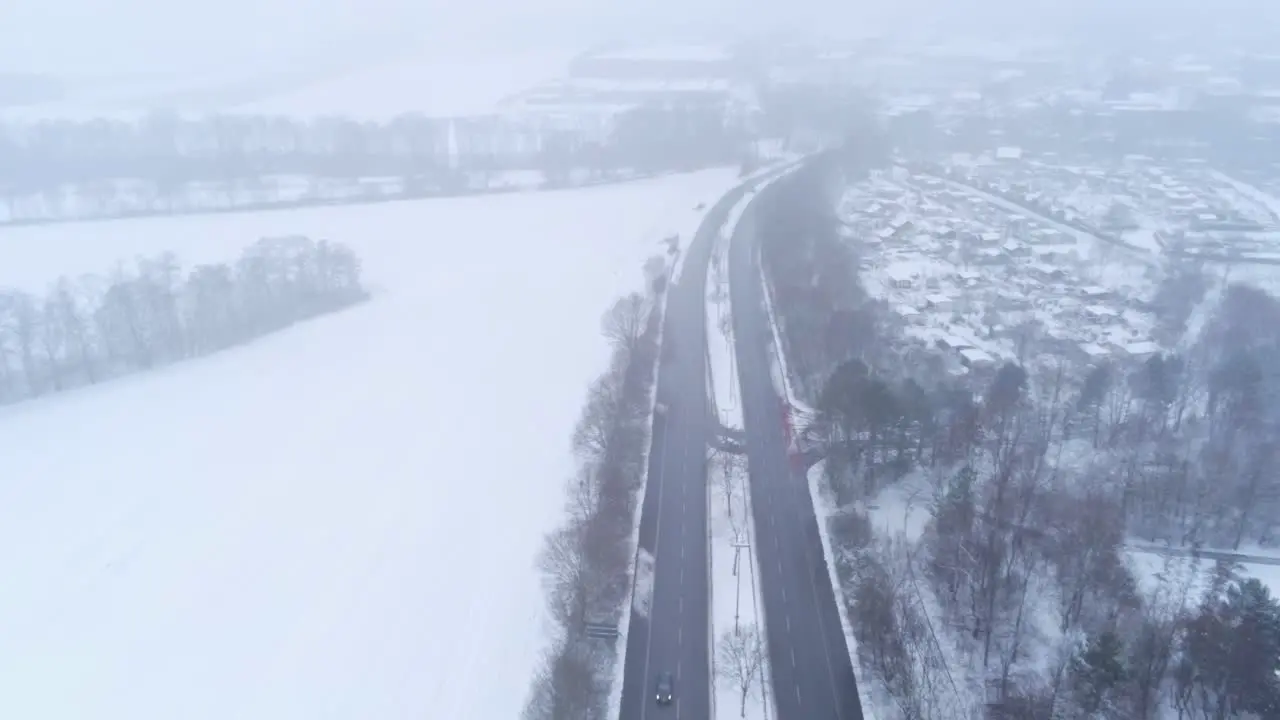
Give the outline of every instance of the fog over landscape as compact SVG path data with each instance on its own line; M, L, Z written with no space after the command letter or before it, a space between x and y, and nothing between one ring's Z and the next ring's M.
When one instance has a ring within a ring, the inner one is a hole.
M403 720L1280 720L1280 51L1280 4L1258 0L687 0L219 0L0 0L0 718Z

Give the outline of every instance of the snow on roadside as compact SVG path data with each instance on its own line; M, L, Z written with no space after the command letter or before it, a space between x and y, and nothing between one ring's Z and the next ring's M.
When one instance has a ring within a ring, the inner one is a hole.
M723 235L718 237L708 268L705 309L706 333L709 355L708 359L713 403L721 427L725 429L740 430L744 427L739 393L733 328L727 257L728 241Z
M640 549L637 554L637 559L635 571L635 588L632 601L632 609L643 617L648 617L652 605L655 557L647 551Z
M830 519L835 511L834 502L822 488L822 483L825 461L820 461L808 470L807 480L821 539L823 555L830 582L836 596L838 615L852 666L859 695L859 700L865 720L878 720L889 717L873 695L860 665L859 645L850 622L844 600L843 586L837 575L835 557L829 531Z
M718 233L707 271L706 294L706 320L710 375L714 401L723 428L739 430L744 428L738 388L732 324L732 307L729 289L728 257L731 240L748 206L762 190L790 172L797 165L793 160L769 166L749 175L746 183L766 178L745 193L729 211Z
M770 681L771 673L765 641L766 634L759 583L760 577L754 542L755 537L747 479L745 455L721 455L709 471L713 475L708 482L709 531L711 536L713 606L712 610L714 687L714 708L725 708L723 717L738 716L753 720L777 718ZM721 642L732 633L737 633L737 641L728 646Z

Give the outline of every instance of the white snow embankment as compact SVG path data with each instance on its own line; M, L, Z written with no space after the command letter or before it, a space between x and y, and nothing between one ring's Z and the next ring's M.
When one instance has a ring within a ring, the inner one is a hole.
M742 413L738 391L728 267L729 250L733 235L749 205L760 192L798 167L797 161L787 161L756 172L749 176L747 182L756 182L731 208L715 239L715 244L707 270L706 293L706 320L710 378L714 402L722 427L739 431L743 426Z
M721 428L735 430L743 429L742 409L739 396L732 322L732 308L729 287L727 256L728 240L722 233L717 239L708 268L705 309L706 335L708 346L708 367L713 403ZM749 194L744 200L750 200Z
M833 589L842 631L850 658L860 699L864 720L879 720L883 714L879 710L870 692L870 688L860 665L858 642L849 619L842 585L837 574L833 547L829 533L829 520L834 512L834 504L821 485L825 462L818 462L808 471L807 480L821 539L823 554L830 582Z
M635 571L635 579L632 608L635 612L643 617L647 618L651 609L654 580L654 555L642 549L637 554L637 559Z
M714 686L713 708L726 708L724 717L732 716L763 720L777 717L770 680L771 674L765 640L766 632L749 492L748 488L745 455L722 455L710 471L713 476L708 484L709 531L711 535L713 605L712 609ZM730 633L740 633L732 651L724 651L722 640ZM744 677L746 689L745 709L743 695Z

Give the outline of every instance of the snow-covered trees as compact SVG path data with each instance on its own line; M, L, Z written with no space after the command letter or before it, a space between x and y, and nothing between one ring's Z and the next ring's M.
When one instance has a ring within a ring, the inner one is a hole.
M198 266L185 274L173 253L117 265L106 277L59 278L41 299L17 290L0 290L0 402L13 402L221 350L297 322L359 302L368 296L360 281L360 261L348 247L302 237L266 238L249 247L235 263Z
M580 469L566 485L566 522L547 536L539 559L550 613L558 626L559 636L548 652L524 710L526 720L603 717L614 664L622 661L621 649L587 635L587 624L617 624L626 610L626 597L631 585L630 562L637 552L631 538L645 470L643 462L650 435L649 414L658 357L656 343L661 315L654 311L656 296L632 293L616 301L602 318L601 331L613 349L609 368L592 383L572 438L572 446Z
M1182 643L1182 653L1174 670L1176 708L1186 717L1206 720L1248 716L1267 718L1280 716L1280 604L1259 580L1231 578L1223 587L1215 588L1187 623Z
M860 663L903 717L942 719L950 706L990 717L1024 720L1236 720L1277 716L1276 604L1257 582L1243 581L1220 568L1204 594L1200 545L1231 548L1276 542L1280 495L1280 300L1256 288L1233 284L1219 289L1198 267L1174 267L1150 303L1171 353L1077 365L1056 356L1019 354L1019 361L953 376L934 364L936 350L902 341L889 321L861 296L856 271L842 266L816 173L761 201L759 227L789 362L816 414L806 433L825 452L823 488L839 507L828 524L845 606L860 644ZM884 527L886 515L867 506L911 492L929 500L908 538ZM1170 557L1153 577L1134 572L1127 543L1135 540L1186 547L1192 558Z
M432 118L408 114L382 123L337 117L310 120L236 114L188 118L159 113L135 122L107 120L0 123L0 222L32 222L345 201L383 197L415 197L499 188L506 183L491 183L500 173L519 172L526 178L537 172L548 187L649 173L731 164L747 141L739 125L726 122L726 109L720 105L675 102L643 106L619 112L606 127L563 129L521 117Z

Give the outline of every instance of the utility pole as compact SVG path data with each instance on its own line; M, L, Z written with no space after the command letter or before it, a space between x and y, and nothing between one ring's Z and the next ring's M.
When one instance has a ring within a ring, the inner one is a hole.
M741 598L741 582L742 576L739 570L742 549L750 550L750 544L743 541L741 537L735 535L735 540L731 545L735 550L735 556L733 566L733 573L736 579L735 596L735 615L734 619L735 623L734 627L735 633L739 631L739 625Z

